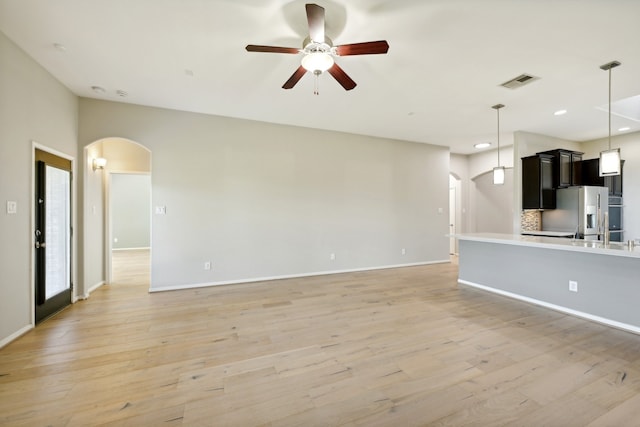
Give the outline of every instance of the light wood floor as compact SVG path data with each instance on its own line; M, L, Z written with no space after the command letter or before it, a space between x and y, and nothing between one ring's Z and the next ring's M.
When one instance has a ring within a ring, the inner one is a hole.
M148 294L148 270L141 268L139 274L116 274L120 282L97 289L87 301L79 302L0 350L0 425L67 426L107 425L128 426L422 426L640 426L640 336L458 285L456 263L438 265Z

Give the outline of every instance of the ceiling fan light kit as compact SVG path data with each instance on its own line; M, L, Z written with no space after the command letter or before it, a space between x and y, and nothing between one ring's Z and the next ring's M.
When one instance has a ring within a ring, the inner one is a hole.
M282 53L289 54L303 54L300 65L282 87L286 89L292 89L308 70L316 76L316 87L313 93L318 94L317 85L317 78L326 71L346 90L351 90L357 85L335 61L336 56L343 56L373 54L387 54L389 47L388 43L384 40L333 46L332 42L325 34L325 9L317 4L305 4L309 32L309 36L304 40L302 49L283 47L259 45L247 45L246 50L250 52Z
M320 74L325 71L329 69L333 66L335 62L333 58L329 53L319 51L307 54L301 59L301 64L306 70L311 72L315 74Z

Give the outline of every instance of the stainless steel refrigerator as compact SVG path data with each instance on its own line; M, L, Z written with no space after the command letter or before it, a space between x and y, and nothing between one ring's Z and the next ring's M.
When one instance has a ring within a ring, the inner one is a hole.
M577 238L588 240L604 240L605 225L605 212L608 217L608 187L590 186L576 186L556 190L556 209L542 211L542 229L546 231L554 231L573 232Z

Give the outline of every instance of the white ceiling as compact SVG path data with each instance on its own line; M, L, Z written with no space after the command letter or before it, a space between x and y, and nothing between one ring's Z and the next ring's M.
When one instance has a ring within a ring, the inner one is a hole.
M597 108L607 104L608 73L598 67L615 59L623 64L613 70L613 101L640 94L640 0L317 0L326 10L326 32L336 45L384 39L390 43L389 54L341 57L336 61L359 85L348 93L328 74L320 76L320 96L313 96L313 77L309 72L292 91L280 88L299 65L298 55L245 52L246 44L300 47L307 31L304 1L250 0L0 0L0 30L79 96L271 122L444 145L457 153L473 153L473 143L496 140L496 113L490 106L501 102L507 106L500 111L502 144L510 144L513 131L522 130L578 141L607 136L608 114ZM514 91L498 85L524 72L541 79ZM615 135L622 126L632 127L629 132L640 130L640 122L614 115L612 127ZM93 93L91 86L105 87L105 94ZM557 117L552 112L566 108L567 114ZM128 92L128 97L119 97L117 90Z

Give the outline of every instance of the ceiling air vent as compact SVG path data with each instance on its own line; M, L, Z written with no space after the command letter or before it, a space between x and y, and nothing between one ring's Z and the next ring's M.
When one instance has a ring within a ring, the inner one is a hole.
M500 85L504 87L511 89L515 89L523 86L534 81L538 80L540 78L531 75L525 74L516 77Z

